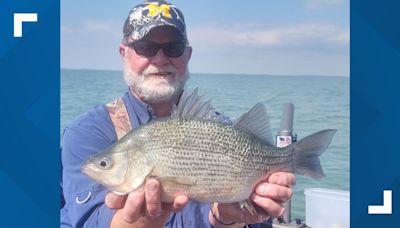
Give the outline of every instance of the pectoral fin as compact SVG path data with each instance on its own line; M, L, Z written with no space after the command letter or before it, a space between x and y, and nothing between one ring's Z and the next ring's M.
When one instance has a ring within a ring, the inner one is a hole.
M163 189L162 198L162 202L172 202L175 196L178 195L190 195L190 190L195 184L196 186L196 180L192 178L182 177L156 177L161 183Z
M185 186L189 187L194 185L196 184L196 180L192 179L194 178L182 177L157 177L163 185L170 185Z

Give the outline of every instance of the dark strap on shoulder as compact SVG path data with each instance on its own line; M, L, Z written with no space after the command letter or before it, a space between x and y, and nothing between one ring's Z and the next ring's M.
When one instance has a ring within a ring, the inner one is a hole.
M132 130L132 128L128 113L122 98L121 97L109 103L106 106L106 107L111 118L111 120L114 126L118 140L120 139L130 131Z

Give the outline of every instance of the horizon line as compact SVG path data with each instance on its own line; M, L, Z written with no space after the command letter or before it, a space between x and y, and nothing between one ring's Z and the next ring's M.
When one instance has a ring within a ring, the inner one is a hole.
M280 74L260 73L231 73L227 72L221 73L199 72L190 72L190 74L202 74L221 75L240 75L259 76L286 76L291 77L289 76L296 77L302 76L319 77L340 77L344 78L346 77L350 78L350 75L331 75L325 74L327 75L317 74L294 74L296 75L288 74ZM66 68L60 67L60 70L74 70L93 71L107 71L118 72L122 72L122 70L106 69L100 69L80 68Z

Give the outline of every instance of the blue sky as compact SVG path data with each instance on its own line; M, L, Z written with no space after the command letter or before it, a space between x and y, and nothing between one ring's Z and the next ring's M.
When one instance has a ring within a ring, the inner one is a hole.
M272 74L277 75L332 75L349 76L349 0L252 0L248 1L230 0L191 0L176 0L171 2L183 11L187 26L189 40L194 49L189 67L191 72L196 73ZM133 1L121 0L113 2L109 1L67 0L61 2L61 67L76 69L99 69L122 70L121 60L118 54L118 46L122 36L122 26L131 8L142 1Z

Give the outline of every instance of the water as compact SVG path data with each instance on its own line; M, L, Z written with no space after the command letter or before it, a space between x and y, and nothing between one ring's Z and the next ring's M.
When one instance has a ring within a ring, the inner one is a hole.
M232 118L237 118L258 102L263 102L267 108L274 132L278 131L283 103L292 102L295 106L294 129L299 139L316 131L328 128L339 129L329 148L321 157L321 161L326 177L320 180L315 180L297 175L297 183L294 189L294 195L292 201L292 217L304 218L304 188L315 187L320 187L345 190L349 190L349 78L341 77L293 76L236 75L193 74L188 82L189 88L199 87L201 93L207 92L208 97L212 98L214 106L219 111ZM113 71L71 70L61 70L61 129L65 128L69 121L94 105L107 103L122 95L127 89L121 72Z

